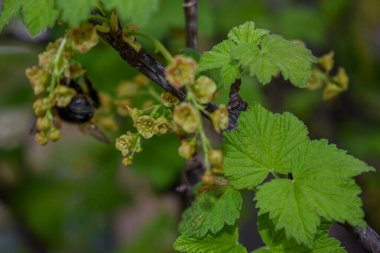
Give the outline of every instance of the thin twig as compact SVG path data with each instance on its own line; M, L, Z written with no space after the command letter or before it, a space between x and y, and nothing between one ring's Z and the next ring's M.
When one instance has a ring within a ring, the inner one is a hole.
M357 227L358 226L353 227L353 231L358 237L359 241L365 249L372 253L379 253L380 251L380 237L371 227L367 225L368 226L364 229Z
M198 0L184 0L183 8L184 8L185 17L186 39L186 47L197 49L198 35Z

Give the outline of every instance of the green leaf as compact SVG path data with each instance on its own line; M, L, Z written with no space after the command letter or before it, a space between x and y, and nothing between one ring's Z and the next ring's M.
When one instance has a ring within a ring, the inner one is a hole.
M314 141L305 143L299 147L293 155L289 167L292 173L293 179L275 179L258 187L258 191L255 198L260 214L269 213L270 217L276 225L276 229L284 228L287 238L294 238L298 243L302 243L310 247L314 239L317 229L321 222L321 218L327 221L337 221L343 223L347 221L352 225L357 225L364 226L363 218L364 214L361 208L362 202L358 196L360 189L351 177L371 170L372 168L339 150L333 145L328 145L326 141Z
M203 54L197 67L197 72L201 72L210 69L221 68L221 77L223 85L228 85L234 82L238 78L240 78L240 70L238 64L232 61L230 53L235 46L234 42L228 40L224 40L224 41L213 47L212 50Z
M0 17L0 32L11 20L11 19L18 15L22 5L23 0L3 0L2 5L2 9Z
M198 238L202 238L209 232L214 233L214 234L222 230L225 225L234 225L239 216L242 203L242 198L239 192L231 188L222 188L202 193L198 196L192 206L185 211L183 215L183 219L179 227L181 234L190 237L194 236Z
M248 45L250 44L243 44L243 46L236 51L232 51L232 57L240 63L244 69L248 69L251 76L256 76L261 83L265 84L270 82L273 76L276 76L280 71L285 80L290 80L291 83L298 87L306 87L307 82L310 78L311 72L311 65L316 59L309 50L298 43L286 40L280 36L276 35L267 35L262 38L260 44L261 50L257 50L256 46L252 45L252 50ZM245 51L245 54L241 53Z
M139 1L133 0L102 0L105 7L109 10L116 9L120 15L121 19L126 22L127 21L131 21L137 23L141 25L145 24L148 19L158 8L159 0L137 0Z
M178 237L174 244L174 249L186 253L247 253L246 249L238 243L238 229L229 227L215 235L210 235L210 234L203 238L199 239L182 235Z
M263 36L269 33L269 31L268 30L260 29L255 29L255 23L251 21L252 22L247 22L237 27L234 27L228 34L228 38L238 44L243 43L249 43L254 45L258 45L260 41Z
M252 188L262 183L271 171L287 174L290 170L289 164L293 153L297 147L308 140L307 135L308 133L305 125L290 113L278 114L274 114L266 110L257 103L244 112L240 116L237 130L225 133L224 156L224 171L230 182L236 189Z
M68 21L70 25L76 26L77 25L82 21L87 19L90 15L91 9L95 7L98 1L96 0L57 0L57 3L61 10L62 8L62 18L67 21Z
M22 8L23 20L24 23L27 28L32 36L34 36L50 27L53 27L54 23L58 16L58 11L54 8L55 0L25 0Z
M205 52L202 56L198 66L198 72L216 68L220 69L224 85L229 84L241 76L242 72L248 71L251 76L256 76L262 84L270 83L272 77L281 73L285 79L290 81L294 85L298 87L306 87L307 83L311 75L311 64L317 60L309 50L298 43L286 40L280 36L274 35L270 35L268 30L260 29L256 29L254 22L247 22L237 27L234 27L228 34L229 39L224 41L213 47L211 51Z
M225 40L213 47L210 52L205 52L202 56L200 61L198 64L197 68L197 72L201 72L209 69L220 68L228 64L230 64L231 58L230 53L232 49L235 45L232 41L229 40Z
M262 239L267 246L267 247L254 251L254 253L262 252L275 253L303 253L307 252L314 253L342 253L346 252L340 245L339 241L333 238L328 237L328 226L322 226L318 231L313 244L311 248L307 248L306 246L298 244L292 239L287 239L285 235L284 230L276 230L274 225L269 219L268 215L260 215L258 221L258 229Z
M225 64L221 69L221 80L224 87L229 87L236 79L240 78L240 69L238 65L236 64Z

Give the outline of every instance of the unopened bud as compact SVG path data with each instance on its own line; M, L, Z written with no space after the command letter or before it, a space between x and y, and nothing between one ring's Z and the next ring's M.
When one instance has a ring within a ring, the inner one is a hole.
M187 160L194 156L194 155L196 151L196 143L193 141L186 140L182 140L178 150L180 156Z
M59 140L61 137L61 131L59 129L55 128L52 128L48 131L47 136L47 137L49 140L54 142Z

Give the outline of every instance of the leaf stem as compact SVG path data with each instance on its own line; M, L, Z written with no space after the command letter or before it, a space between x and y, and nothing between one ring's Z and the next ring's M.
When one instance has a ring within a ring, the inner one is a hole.
M139 36L144 38L148 40L152 43L155 48L155 51L160 52L162 55L166 60L168 64L174 61L173 57L170 53L164 46L161 42L152 36L148 34L141 32L134 31L129 33L131 35Z

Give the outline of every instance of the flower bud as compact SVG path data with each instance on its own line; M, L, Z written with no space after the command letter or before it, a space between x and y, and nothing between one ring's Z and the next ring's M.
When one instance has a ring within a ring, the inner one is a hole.
M161 135L166 134L170 128L170 124L166 118L164 117L160 117L156 119L156 122L158 130L158 134Z
M134 121L136 121L139 116L140 118L140 113L138 109L136 108L132 108L127 105L126 107L128 114L132 119Z
M85 71L82 66L79 62L74 62L70 64L69 65L68 67L64 69L64 75L69 79L75 79L81 76L85 73Z
M223 130L227 129L229 124L228 112L226 106L224 105L220 105L218 109L212 113L210 115L211 120L214 128L217 133L219 133Z
M138 91L138 86L135 82L127 81L123 81L117 86L116 93L116 94L118 98L131 97L136 96L136 95Z
M53 127L53 128L50 129L47 134L47 137L49 140L54 142L57 141L61 138L61 131L58 129Z
M150 138L158 132L158 128L156 120L152 117L147 115L145 115L137 118L135 122L135 126L137 130L145 139L149 139Z
M200 103L205 104L209 102L213 99L214 94L217 89L215 82L211 79L205 76L202 76L197 79L193 85L191 85L191 90L197 98L198 99Z
M187 160L194 156L194 155L196 151L196 144L194 141L188 140L182 140L178 150L180 156Z
M206 185L213 185L215 183L215 179L211 171L210 170L206 170L203 176L202 177L202 182Z
M209 160L211 165L217 167L218 167L222 166L223 160L223 154L221 150L216 150L212 149L214 150L210 150L209 155Z
M190 133L195 133L200 123L200 117L199 113L191 104L187 102L184 102L174 108L173 117L174 122L182 128L185 132Z
M319 58L319 63L324 70L328 73L331 71L334 65L334 53L332 50L330 53L326 54Z
M322 73L318 70L313 70L311 74L311 78L309 80L307 84L307 88L310 90L316 90L322 87L323 83L321 76L325 74Z
M173 95L169 92L166 91L162 93L161 96L162 103L167 107L172 107L176 105L180 102L178 98Z
M92 47L96 46L99 40L99 38L96 31L95 26L94 26L90 24L83 24L78 27L72 29L68 32L71 43L72 48L80 52L81 53L85 53L91 49Z
M334 81L344 90L346 90L348 87L349 82L349 78L344 68L340 67L337 74L334 78Z
M140 87L147 87L149 85L150 81L151 80L144 75L140 74L138 75L137 75L133 78L133 82L137 84Z
M37 132L34 136L34 139L37 144L42 145L46 145L48 143L48 139L44 133L40 132L38 134Z
M51 122L47 116L43 116L45 117L38 117L36 122L36 126L40 131L45 132L51 128L52 126Z
M194 83L194 78L196 66L196 62L191 58L179 55L174 57L174 61L166 67L165 72L166 79L171 83L174 87L179 88L183 87L185 85Z
M27 68L25 73L29 80L33 89L35 95L38 95L45 91L46 84L48 79L48 73L41 68L37 67L38 66L34 66L30 68Z
M124 157L122 161L123 166L127 167L131 165L133 161L132 162L132 157L130 156L126 156L128 157Z
M58 107L65 107L71 102L72 98L76 95L76 91L75 90L64 85L59 85L55 88L54 92L55 96L55 102Z
M47 99L37 99L33 104L33 109L34 113L38 116L42 116L46 114L48 107Z
M328 100L333 98L335 97L343 91L343 89L337 85L333 83L329 82L326 86L323 93L323 98L324 100Z

